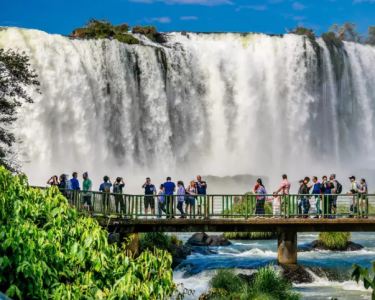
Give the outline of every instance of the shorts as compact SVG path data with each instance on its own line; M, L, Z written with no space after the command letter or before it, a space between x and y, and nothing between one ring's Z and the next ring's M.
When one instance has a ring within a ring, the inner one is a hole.
M85 202L88 206L91 206L92 205L91 200L91 195L84 195L82 198L82 203L84 206Z
M195 197L187 197L185 201L186 205L195 206Z
M144 206L146 210L149 206L152 209L156 208L155 207L155 201L153 196L145 196L144 199Z

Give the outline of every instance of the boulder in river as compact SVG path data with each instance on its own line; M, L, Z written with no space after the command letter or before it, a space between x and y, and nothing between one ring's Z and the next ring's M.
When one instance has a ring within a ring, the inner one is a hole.
M311 283L313 282L313 278L311 275L303 266L299 265L286 265L280 264L282 276L289 281L293 283Z
M324 250L343 251L356 251L360 250L364 248L362 245L349 241L344 249L330 249L329 247L325 246L323 242L319 240L315 240L309 244L304 246L299 249L299 251L305 251L320 250Z
M188 241L187 242L188 245L195 246L227 246L231 244L223 235L214 235L210 236L205 233L201 232L203 233L196 233L190 237Z

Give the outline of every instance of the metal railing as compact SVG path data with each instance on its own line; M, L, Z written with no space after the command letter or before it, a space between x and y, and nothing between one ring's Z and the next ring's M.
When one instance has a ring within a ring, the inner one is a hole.
M114 218L134 219L147 217L160 218L202 218L206 219L233 218L275 217L280 218L291 218L295 217L318 218L368 217L375 216L375 195L371 194L362 195L358 194L354 195L343 194L337 195L302 195L298 194L280 195L275 199L274 195L257 195L253 194L237 195L163 195L133 195L88 191L61 190L62 194L67 198L70 204L81 211L85 211L94 216L104 216Z

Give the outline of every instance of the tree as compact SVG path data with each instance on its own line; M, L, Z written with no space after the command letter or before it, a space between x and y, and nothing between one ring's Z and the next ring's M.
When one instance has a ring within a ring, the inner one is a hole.
M371 45L375 45L375 26L370 26L368 29L368 38L366 42Z
M360 42L361 38L356 29L356 24L347 22L342 25L335 24L331 27L329 31L334 32L337 37L342 41Z
M37 79L37 75L30 65L28 56L23 53L19 53L11 50L0 49L0 165L4 165L8 169L14 169L14 163L9 158L12 146L15 141L15 137L8 127L17 119L16 113L17 111L17 107L21 106L23 102L32 103L33 101L25 87L31 86L39 86L39 82Z

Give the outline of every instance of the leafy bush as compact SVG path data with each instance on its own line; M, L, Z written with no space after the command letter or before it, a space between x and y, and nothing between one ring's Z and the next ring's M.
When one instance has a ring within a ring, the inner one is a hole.
M225 291L228 293L236 293L240 291L245 287L246 283L246 282L237 276L232 270L222 269L217 271L215 275L210 281L210 285L213 289L220 290L220 289Z
M369 271L367 268L363 268L360 266L355 264L353 267L354 269L352 274L352 278L356 280L357 284L360 280L363 281L364 287L367 289L371 288L372 290L372 299L375 299L375 262L372 262L372 279L370 276Z
M15 299L102 299L106 298L117 299L131 298L150 299L156 299L165 298L172 294L175 288L172 277L171 262L171 256L164 251L158 250L144 252L136 259L126 256L125 251L114 244L109 246L107 239L108 234L94 219L80 215L75 209L70 207L67 201L55 187L47 190L34 189L29 187L25 176L14 176L0 166L0 290Z
M139 40L135 38L135 37L128 33L130 27L126 24L121 24L116 26L106 21L102 21L93 19L87 23L86 27L74 29L71 36L78 38L93 39L100 39L113 38L123 43L132 44L139 44Z
M276 300L295 300L299 299L299 295L292 291L292 284L285 279L278 273L275 270L271 265L260 269L258 271L253 277L248 280L244 280L239 276L234 274L233 270L219 270L211 280L210 283L211 290L201 298L210 300L217 299L223 300L226 299L252 299L265 300L269 299Z
M260 269L256 274L252 286L252 294L255 295L265 294L271 296L271 299L299 299L299 295L292 291L292 284L285 279L279 274L276 272L272 266L268 266Z
M346 249L347 245L350 240L351 236L351 232L322 232L320 233L319 234L319 241L321 241L325 247L326 247L332 250L341 250Z

